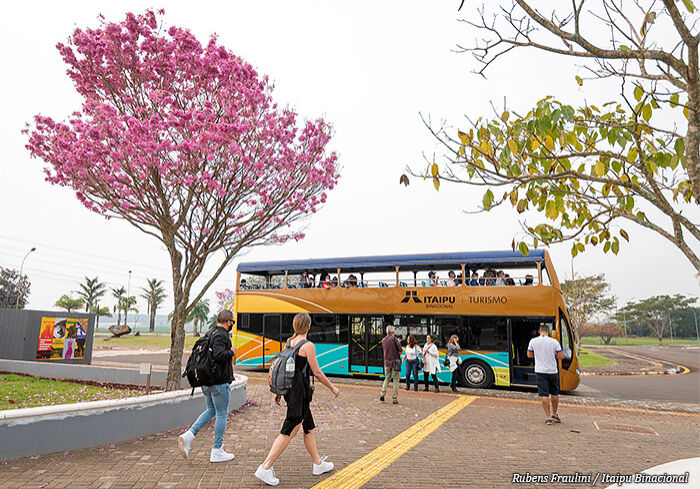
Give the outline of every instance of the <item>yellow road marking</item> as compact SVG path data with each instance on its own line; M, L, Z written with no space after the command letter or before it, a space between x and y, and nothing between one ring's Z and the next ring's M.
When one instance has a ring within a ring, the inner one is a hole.
M477 398L476 396L461 396L456 399L409 428L371 452L316 485L311 489L349 489L358 488L362 486L404 454Z

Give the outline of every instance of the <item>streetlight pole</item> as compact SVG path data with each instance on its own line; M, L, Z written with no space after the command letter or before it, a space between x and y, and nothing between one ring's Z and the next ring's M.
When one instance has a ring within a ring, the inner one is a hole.
M30 254L36 250L36 247L32 247L29 252L25 255L21 263L19 278L18 289L17 294L16 309L19 309L19 302L21 293L20 286L21 281L22 277L23 266L26 259L29 255Z
M127 293L125 301L125 325L128 326L127 317L129 307L130 287L130 283L132 271L130 269L128 272L128 278Z
M672 323L670 315L670 312L668 315L668 319L669 323L670 333L671 345L673 345L674 344L673 335Z
M696 331L696 338L699 343L700 341L700 335L698 332L698 324L696 310L694 307L693 312L695 321Z

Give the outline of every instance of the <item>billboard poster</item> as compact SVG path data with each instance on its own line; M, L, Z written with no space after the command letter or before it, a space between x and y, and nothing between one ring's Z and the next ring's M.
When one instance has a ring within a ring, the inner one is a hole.
M42 317L40 334L37 349L37 360L83 359L86 341L86 334L88 323L88 319L75 319L59 317Z

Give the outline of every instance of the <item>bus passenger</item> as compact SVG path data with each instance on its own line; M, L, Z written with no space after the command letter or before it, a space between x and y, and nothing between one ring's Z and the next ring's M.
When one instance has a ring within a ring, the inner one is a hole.
M347 279L343 282L343 287L346 288L356 288L357 286L357 278L354 274L350 274Z
M428 273L428 280L426 286L431 287L436 287L438 284L437 280L438 278L433 270Z
M240 284L240 289L242 290L249 289L249 287L246 279L241 279Z
M332 286L333 288L337 288L339 283L338 278L337 276L334 276L331 282L332 282Z
M446 284L446 286L451 287L453 287L457 285L456 280L455 281L456 276L454 271L449 271L448 274L448 278Z
M311 373L338 398L339 391L320 369L317 361L315 345L306 339L311 326L311 317L305 313L295 314L293 321L294 335L287 341L291 346L295 346L299 343L304 342L296 354L295 372L290 392L284 396L287 406L287 413L280 433L275 440L266 459L257 469L255 473L256 477L269 485L275 486L279 484L279 479L275 477L272 465L288 446L301 427L304 432L304 444L313 461L312 471L313 475L320 475L334 469L334 464L319 456L314 435L315 424L310 409L310 404L313 392L309 379ZM281 396L276 394L275 399L276 404L280 405Z
M495 283L496 286L504 286L507 284L506 283L504 279L504 273L501 269L501 271L498 271L497 277Z
M319 284L321 288L328 289L333 287L333 285L331 281L330 276L327 272L322 272Z
M490 286L494 286L496 281L497 273L491 268L493 267L486 265L484 273L482 278L480 281L480 285Z
M463 283L463 277L462 273L459 273L457 276L455 281L457 286L461 286Z
M406 367L406 390L410 390L411 380L411 375L413 375L414 385L414 390L417 391L419 382L418 374L420 361L420 357L423 353L414 336L411 333L408 337L407 347L405 351Z
M509 274L505 274L505 284L508 286L515 286L515 282L513 278L511 278Z
M423 348L424 368L423 370L424 374L424 380L425 384L424 391L429 391L429 376L432 376L433 382L434 382L435 392L439 392L438 380L436 374L439 369L439 352L437 347L433 341L433 337L429 334L426 338L426 343Z
M468 283L469 286L479 286L479 277L477 272L475 271L474 271L471 276L471 278L469 282Z
M460 354L461 348L459 344L459 340L457 335L453 334L450 338L447 345L447 353L449 361L449 367L452 374L450 386L453 392L458 392L456 386L458 381L459 371L459 366L461 362Z
M525 277L525 281L523 285L528 286L532 286L534 280L532 275L531 274L527 274Z
M302 271L302 278L301 283L303 288L313 288L314 284L314 281L312 277L310 277L307 270Z

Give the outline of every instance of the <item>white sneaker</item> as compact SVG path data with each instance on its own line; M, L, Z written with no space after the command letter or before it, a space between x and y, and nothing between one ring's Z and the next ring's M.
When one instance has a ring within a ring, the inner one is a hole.
M192 441L194 440L195 436L191 431L187 430L185 433L181 434L178 438L178 445L180 454L187 460L189 453Z
M321 475L334 469L334 464L330 462L325 461L328 456L324 456L321 460L321 464L313 464L313 475Z
M233 460L235 456L231 453L224 451L223 447L219 448L212 448L210 458L210 462L214 463L215 462L223 462Z
M274 471L272 467L268 470L264 469L262 464L256 469L255 476L267 484L273 486L279 485L279 479L275 477Z

